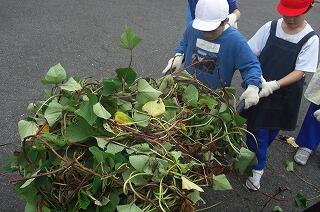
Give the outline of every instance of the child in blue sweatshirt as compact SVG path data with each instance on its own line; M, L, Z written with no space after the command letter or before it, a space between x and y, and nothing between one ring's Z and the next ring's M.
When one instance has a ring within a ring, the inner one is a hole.
M236 28L238 28L238 24L237 23L239 19L241 14L239 8L238 10L238 5L236 0L227 0L229 7L229 11L228 20L229 18L228 24L233 27ZM198 2L198 0L188 0L188 7L186 13L186 21L187 25L195 18L195 14L196 6Z
M245 101L245 108L248 108L258 103L259 99L258 93L261 82L261 70L260 65L256 57L250 49L244 37L235 29L227 24L228 22L229 7L227 0L199 0L195 10L195 20L187 27L182 40L176 50L175 57L170 59L167 66L163 71L163 74L172 69L176 70L180 69L184 60L184 66L189 73L195 74L198 79L213 89L230 86L235 70L239 70L243 79L243 85L246 89L241 96L240 99Z
M228 24L233 27L236 28L237 28L237 23L239 19L241 14L238 8L238 5L236 0L227 0L229 7ZM186 21L187 25L195 19L195 10L198 0L188 0L188 5L186 13Z

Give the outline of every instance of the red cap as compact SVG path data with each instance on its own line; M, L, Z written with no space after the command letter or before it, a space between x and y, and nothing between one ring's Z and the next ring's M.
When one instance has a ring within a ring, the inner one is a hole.
M308 8L313 4L314 0L280 0L277 9L280 14L284 16L297 16L302 14L307 11Z

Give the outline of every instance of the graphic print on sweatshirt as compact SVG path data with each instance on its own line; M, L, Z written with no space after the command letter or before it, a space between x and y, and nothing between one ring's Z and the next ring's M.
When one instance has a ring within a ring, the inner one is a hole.
M218 65L218 58L217 53L219 52L220 46L219 44L215 44L198 38L196 42L196 47L193 52L192 57L192 61L193 67L206 73L210 74L214 74L218 73L219 66Z

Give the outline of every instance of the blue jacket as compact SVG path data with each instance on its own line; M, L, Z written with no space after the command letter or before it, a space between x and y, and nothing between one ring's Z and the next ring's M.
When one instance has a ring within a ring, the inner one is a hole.
M184 60L185 67L189 73L196 74L197 78L205 84L214 89L220 87L230 86L234 72L239 69L243 80L242 86L245 88L249 85L254 85L260 88L261 82L260 77L262 73L258 59L251 50L247 43L246 39L235 29L231 27L227 28L219 37L211 41L205 39L202 32L193 28L191 22L185 32L182 40L176 50L176 53L183 53L185 61Z

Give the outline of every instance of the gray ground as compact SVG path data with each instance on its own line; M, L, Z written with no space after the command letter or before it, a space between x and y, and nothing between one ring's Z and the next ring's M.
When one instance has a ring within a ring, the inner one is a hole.
M0 116L1 144L8 143L12 144L0 148L0 166L4 160L19 144L17 132L17 122L24 116L28 103L43 98L40 91L44 88L40 81L50 66L60 62L66 69L70 75L103 77L112 75L112 69L127 65L129 61L128 52L119 48L119 37L125 24L129 24L144 41L134 51L134 66L141 76L159 76L167 61L173 55L175 47L184 29L185 0L47 0L0 0L0 68L1 96L0 103L2 110ZM292 160L294 149L279 141L275 141L270 149L268 166L262 181L262 192L272 194L280 187L287 187L292 191L282 193L283 201L272 200L264 210L271 211L274 205L280 205L284 211L301 211L294 205L293 197L298 191L310 198L316 195L315 190L292 173L287 172L283 163L287 160ZM207 211L259 211L269 198L260 192L249 192L244 186L244 178L230 173L229 177L234 190L226 192L217 192L209 190L205 193L204 198L207 202L207 206L223 200L223 203ZM267 21L278 17L275 9L276 1L266 0L253 1L249 0L239 0L242 15L240 25L240 31L249 39L259 27ZM13 192L11 187L4 178L0 178L0 211L23 211L24 203L19 200ZM304 179L316 185L320 185L319 170L320 155L317 151L306 167L296 166L295 173ZM320 20L320 5L316 5L309 17L309 21L318 33ZM300 115L299 128L307 107L307 102L303 101ZM237 75L234 85L239 88L240 81ZM291 135L297 135L295 130ZM318 201L319 197L311 202Z

